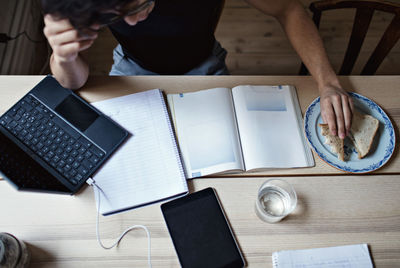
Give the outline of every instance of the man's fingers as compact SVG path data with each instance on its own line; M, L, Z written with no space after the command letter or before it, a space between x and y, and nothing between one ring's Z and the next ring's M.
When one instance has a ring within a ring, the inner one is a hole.
M88 40L92 40L96 38L97 38L97 33L94 32L90 35L81 36L77 30L70 30L59 34L51 36L48 39L50 45L53 46L61 45L73 42L78 42Z
M66 59L77 56L77 54L79 50L80 47L79 42L73 42L61 46L57 46L53 47L53 50L54 54L61 58Z
M82 41L80 42L80 46L79 51L82 51L87 49L93 44L94 40L90 39L92 40L88 40Z
M334 110L330 101L328 100L329 101L324 101L322 104L323 106L321 110L324 123L327 123L331 132L332 135L337 135L336 117L335 116Z
M331 98L333 98L332 102L334 110L336 117L336 122L338 130L338 136L342 139L344 139L346 136L345 126L344 119L342 103L341 98L339 95L336 95Z
M328 124L332 135L337 135L343 140L349 133L351 127L352 121L352 113L354 108L352 100L348 93L339 86L338 85L328 86L320 89L321 95L321 114L324 120Z
M56 19L51 15L47 14L44 18L45 26L44 31L43 29L45 36L49 36L64 32L69 30L73 30L74 28L71 24L68 19L62 19L58 20Z
M352 114L354 111L354 105L353 100L349 95L348 100L348 101Z
M60 46L54 46L53 50L56 56L64 60L70 60L71 57L76 57L80 51L82 51L88 48L92 45L93 41L94 40L85 40L87 41L75 42L70 43Z
M342 98L342 105L344 116L344 120L346 132L346 136L348 135L350 130L352 121L352 110L350 102L351 98L345 95L343 95Z

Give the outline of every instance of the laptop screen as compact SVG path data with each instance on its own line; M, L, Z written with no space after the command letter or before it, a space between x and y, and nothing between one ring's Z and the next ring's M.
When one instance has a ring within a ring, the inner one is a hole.
M9 181L19 189L26 189L40 191L54 191L58 192L71 193L71 191L40 165L27 153L20 148L8 137L2 132L6 130L0 129L0 176Z

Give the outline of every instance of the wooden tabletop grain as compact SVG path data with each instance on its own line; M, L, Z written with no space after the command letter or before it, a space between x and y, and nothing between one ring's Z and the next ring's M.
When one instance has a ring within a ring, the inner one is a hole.
M244 174L235 177L201 178L188 181L191 193L207 187L215 188L249 267L272 267L271 255L273 251L368 243L375 267L400 267L400 161L397 149L392 158L386 166L371 174L363 175L344 174L316 158L316 167L305 169L275 170L260 174ZM93 190L87 185L78 194L71 196L18 192L4 181L0 181L0 232L9 232L26 242L32 255L31 267L147 267L147 240L143 230L135 230L128 234L117 248L107 251L98 246L95 230L96 211ZM313 99L317 97L316 85L310 77L273 77L251 76L197 77L91 77L79 94L90 102L152 88L163 88L167 93L205 89L218 86L231 87L242 84L291 84L296 86L303 112ZM151 250L153 267L179 267L179 263L160 210L160 203L110 216L100 218L100 233L104 243L109 244L126 228L135 224L144 224L150 229L152 245ZM258 188L270 176L283 177L293 185L298 195L299 201L296 210L281 222L273 224L265 223L256 217L254 206ZM400 76L351 77L340 77L345 88L371 98L387 112L395 126L398 146L398 128L400 121ZM0 114L6 110L44 77L36 76L2 76L0 80Z
M318 96L317 86L310 76L146 76L126 77L92 76L84 87L77 92L89 102L97 101L141 91L157 88L162 89L166 94L171 93L187 92L216 87L231 87L248 84L257 85L269 85L290 84L296 87L303 116L309 104ZM388 115L394 125L396 136L396 147L391 159L387 164L373 173L376 174L400 174L400 157L398 157L400 116L400 76L350 76L340 78L343 87L349 91L356 92L371 99L381 106ZM1 76L0 81L0 115L8 109L44 77L42 76ZM314 153L316 165L312 168L282 169L271 169L267 171L252 173L246 173L246 176L258 176L262 175L275 176L310 175L328 174L333 175L350 175L328 165Z
M400 175L369 175L365 176L311 176L285 177L294 187L298 195L298 205L293 213L279 223L272 224L266 223L256 217L254 206L258 188L267 179L263 177L241 178L216 178L196 179L188 182L192 192L208 187L215 188L249 267L272 267L271 256L272 252L279 250L299 249L367 243L376 267L398 267L400 261ZM96 211L93 190L86 186L79 194L72 196L18 192L4 182L0 182L0 192L1 196L0 209L1 213L0 230L11 233L26 242L32 254L32 267L147 267L147 240L143 230L132 231L122 241L118 248L106 251L97 244L95 229ZM160 204L153 205L110 216L100 218L100 233L104 244L109 245L129 226L137 224L146 225L151 233L153 267L179 267L179 263L160 210Z

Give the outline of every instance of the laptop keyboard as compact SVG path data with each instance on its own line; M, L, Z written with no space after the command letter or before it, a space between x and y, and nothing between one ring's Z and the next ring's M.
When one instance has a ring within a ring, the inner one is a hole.
M11 108L8 112L0 118L0 124L10 131L14 136L27 146L75 186L82 180L86 180L102 160L106 154L98 147L65 122L56 114L47 108L31 95L28 95Z
M12 178L12 182L18 187L35 190L42 190L46 191L48 190L68 193L71 191L45 169L35 161L19 147L1 132L0 133L0 169L5 177Z

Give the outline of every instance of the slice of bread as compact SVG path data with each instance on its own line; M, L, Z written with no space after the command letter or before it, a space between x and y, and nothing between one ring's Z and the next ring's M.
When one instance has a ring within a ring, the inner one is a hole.
M332 151L332 152L337 154L339 160L344 161L344 141L337 136L336 135L332 135L330 132L328 124L319 124L319 125L321 128L321 133L325 138L325 144L327 144L331 147Z
M360 159L366 156L370 150L375 136L379 127L379 121L374 117L369 115L363 114L357 111L353 111L352 124L349 137L352 141L355 147L358 154L358 158Z

